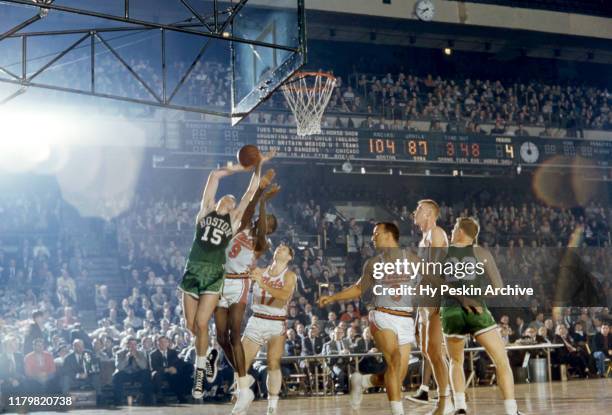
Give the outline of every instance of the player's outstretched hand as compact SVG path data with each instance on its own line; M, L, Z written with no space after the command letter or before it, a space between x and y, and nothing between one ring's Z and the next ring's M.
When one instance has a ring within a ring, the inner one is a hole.
M318 301L318 303L319 307L324 307L333 302L331 296L321 296Z
M271 151L262 155L261 159L261 163L264 163L269 161L277 155L277 151L275 150L271 150Z
M263 269L259 268L255 268L250 271L250 277L253 281L258 282L263 278Z
M259 187L262 189L266 188L273 180L276 174L274 169L268 169L261 178L260 180Z
M274 183L270 187L264 194L263 196L263 200L269 200L278 194L281 188L278 184Z

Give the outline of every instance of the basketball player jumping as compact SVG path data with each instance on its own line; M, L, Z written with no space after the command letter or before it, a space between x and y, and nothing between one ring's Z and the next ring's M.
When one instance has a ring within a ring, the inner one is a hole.
M245 209L258 188L263 164L275 155L271 153L262 157L256 168L246 192L237 206L235 198L231 195L225 195L216 203L215 198L220 178L248 170L240 165L235 165L212 171L209 175L204 190L199 211L196 218L196 231L183 276L179 288L183 293L183 307L186 326L195 336L196 358L193 390L192 394L195 399L201 399L203 395L204 376L208 376L210 382L214 380L214 372L208 359L216 360L216 350L207 357L207 352L209 345L209 322L218 301L223 284L223 266L226 260L225 250L234 233L238 228ZM266 175L272 174L271 170ZM208 367L208 373L204 372Z
M440 314L447 347L451 360L451 381L455 403L456 415L467 414L465 398L465 381L463 368L465 335L473 335L478 343L482 345L493 361L496 371L497 381L503 396L506 415L520 415L514 395L514 379L504 344L493 317L487 308L483 298L478 296L463 297L459 298L443 296ZM476 272L464 276L446 275L446 283L453 288L478 287L484 291L489 279L492 286L496 288L502 287L502 280L493 257L489 251L476 245L477 237L480 229L476 220L472 218L458 218L452 232L451 243L445 262L483 264L484 272L481 276Z
M240 227L228 246L226 251L227 261L225 265L224 284L218 306L215 311L215 322L217 334L217 340L223 349L226 357L234 370L239 400L246 399L245 395L250 386L250 378L246 374L245 359L240 334L243 316L246 308L247 297L250 290L250 279L249 272L255 265L256 260L269 249L267 236L275 231L277 224L276 216L266 214L265 203L279 192L280 187L275 184L270 186L268 190L264 192L269 181L262 179L259 187L243 214ZM252 219L257 204L259 204L259 219L253 223Z
M422 383L416 394L408 399L419 402L428 402L429 383L431 379L432 369L438 388L438 401L431 415L445 415L453 412L448 379L448 365L442 351L443 341L438 304L431 304L431 307L418 307L418 334L421 351L424 357ZM440 210L437 203L430 199L425 199L418 202L414 215L414 224L419 227L423 235L419 245L419 256L424 260L433 262L442 259L445 255L448 244L447 236L443 229L436 224ZM438 276L426 277L422 283L436 286L440 281Z
M251 308L253 312L247 323L242 341L245 355L245 367L249 368L262 346L267 345L267 361L268 415L276 415L280 390L282 385L282 378L280 365L285 346L286 330L287 306L291 299L296 286L297 278L295 274L287 268L294 255L293 250L285 245L280 245L274 252L272 264L265 269L255 268L251 273L251 277L254 282ZM247 385L245 393L240 389L239 397L233 409L232 414L239 415L245 415L254 398L254 394Z
M375 284L390 287L415 284L417 280L407 275L385 275L380 279L374 279L374 264L378 262L395 262L398 258L416 262L418 258L413 254L399 248L399 230L394 223L377 223L373 231L372 240L375 248L384 251L379 255L371 258L365 263L362 275L358 282L346 289L331 296L322 296L319 301L320 306L324 307L332 302L348 300L363 297L363 301L371 306L369 317L370 325L376 346L383 354L387 367L383 374L363 375L357 372L353 373L350 378L350 396L351 406L356 410L360 405L364 389L375 386L385 387L390 403L392 415L404 415L401 397L401 384L407 373L410 354L410 344L415 341L415 330L413 316L412 297L408 295L391 296L387 295L371 295Z

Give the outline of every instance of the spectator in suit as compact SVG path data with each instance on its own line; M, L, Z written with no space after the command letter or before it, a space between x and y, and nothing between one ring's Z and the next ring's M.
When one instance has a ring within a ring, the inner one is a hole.
M149 359L150 363L152 380L157 404L164 404L164 398L162 392L162 386L164 381L168 382L170 388L175 395L178 401L182 403L186 402L185 396L188 390L188 378L185 374L183 369L184 363L179 358L176 350L169 348L170 341L165 335L160 335L157 339L157 349L151 353Z
M300 356L302 349L302 340L298 338L298 337L294 329L287 329L287 338L285 344L285 356Z
M517 316L515 320L516 326L516 330L513 331L515 335L509 340L514 341L524 336L527 325L524 320L522 316Z
M347 392L348 390L347 375L347 360L340 358L333 358L328 360L331 371L331 376L335 383L336 390ZM331 335L331 339L323 345L321 354L327 356L331 355L348 354L350 352L343 341L344 331L341 327L337 327Z
M378 356L369 356L360 360L359 365L359 372L367 374L379 373L384 370L385 366L383 358ZM365 327L360 338L357 342L357 346L353 349L353 353L377 353L378 351L375 346L369 327Z
M577 345L582 346L583 346L583 348L587 341L587 336L583 329L582 323L578 322L575 325L573 332L571 335L572 338Z
M44 312L40 310L34 310L31 315L32 321L27 328L25 337L24 342L24 347L23 351L24 355L26 355L33 351L33 345L35 339L43 339L43 346L46 346L46 339L47 337L44 331Z
M123 396L124 384L132 382L137 382L141 384L141 391L144 397L144 404L149 405L152 401L152 386L150 373L148 365L148 361L145 353L137 349L138 344L134 337L126 337L123 342L123 347L116 353L115 360L115 364L116 370L112 377L112 381L114 393L114 401L115 405L121 405L123 401Z
M3 345L3 351L0 355L0 392L3 401L0 405L4 407L6 399L9 396L19 396L23 390L25 377L24 374L24 360L23 356L19 351L19 343L17 338L9 336L4 339Z
M332 332L334 331L338 324L337 317L336 313L334 311L330 311L328 314L328 319L326 323L324 325L324 331L326 335L331 337Z
M320 335L320 329L316 324L312 324L308 331L308 336L303 339L302 344L302 355L305 356L320 355L323 347L323 339Z
M554 343L564 345L564 347L555 350L554 355L557 364L566 364L578 371L580 377L585 377L587 369L587 360L581 348L575 344L572 338L568 334L568 330L563 324L557 325L556 334L554 339Z
M28 380L30 393L36 394L43 394L51 391L54 387L51 383L56 371L54 360L52 355L44 349L44 341L40 338L36 338L33 342L33 351L26 355L24 359L25 374Z
M605 323L601 325L600 332L593 337L592 344L592 348L593 358L595 359L598 376L605 377L605 358L612 359L612 337L610 334L610 328L609 324Z
M80 339L75 339L72 344L73 348L72 352L66 355L63 361L61 380L62 393L67 394L74 388L83 386L90 387L96 390L96 398L98 402L101 396L101 386L99 378L99 362L91 350L86 350L84 342Z

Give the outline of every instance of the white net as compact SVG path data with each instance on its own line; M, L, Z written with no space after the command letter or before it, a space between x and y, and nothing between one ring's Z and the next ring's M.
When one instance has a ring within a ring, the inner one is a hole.
M317 134L321 134L321 123L323 114L336 84L336 78L326 73L316 73L298 73L282 86L282 91L289 106L295 117L297 126L297 134L301 136Z

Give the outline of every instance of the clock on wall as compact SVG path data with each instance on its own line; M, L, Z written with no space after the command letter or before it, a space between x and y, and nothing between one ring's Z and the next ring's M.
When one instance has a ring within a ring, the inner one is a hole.
M430 21L433 19L435 11L435 7L432 0L418 0L415 6L415 13L418 18L423 21Z
M534 163L538 160L539 156L539 151L537 146L533 142L527 141L521 145L520 150L520 155L522 160L526 163Z

